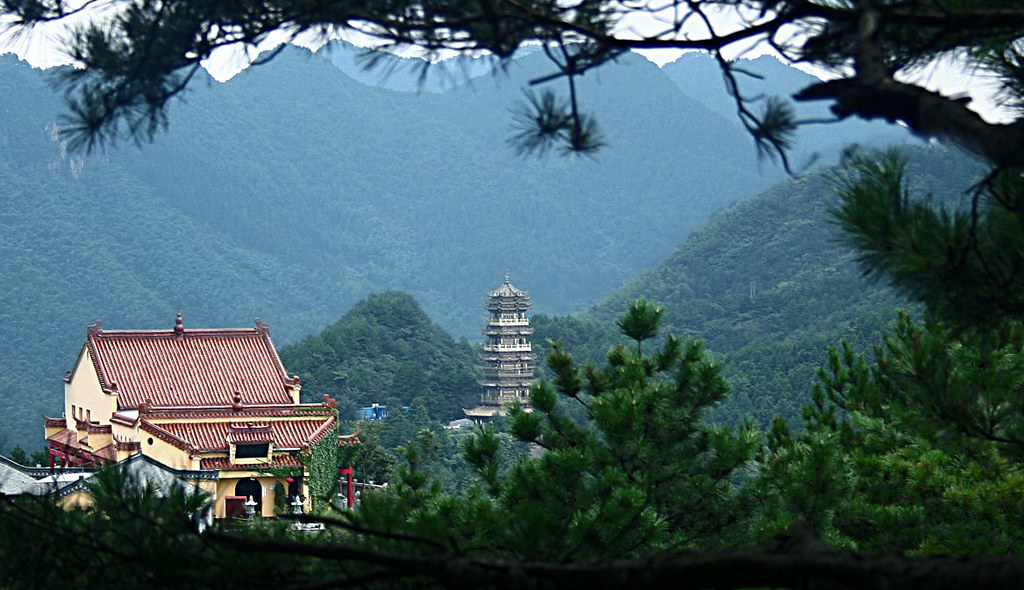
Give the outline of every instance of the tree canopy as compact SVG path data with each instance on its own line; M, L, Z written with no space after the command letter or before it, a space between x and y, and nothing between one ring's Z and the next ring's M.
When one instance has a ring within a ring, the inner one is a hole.
M254 47L278 31L291 36L360 33L378 41L385 50L415 47L434 55L450 51L507 58L523 45L537 43L551 60L551 74L534 80L534 84L562 78L569 82L567 99L550 92L532 95L523 109L518 144L529 151L556 145L587 153L604 143L593 116L583 112L574 79L632 49L708 50L720 60L726 84L735 97L738 116L766 153L784 157L795 120L785 102L770 97L759 101L743 92L743 72L731 66L726 56L756 43L770 46L783 60L827 69L835 78L804 88L797 100L830 100L836 117L860 116L901 122L920 135L941 138L979 154L997 165L1021 165L1024 136L1018 119L1006 124L988 123L969 108L969 97L945 96L911 80L923 67L950 59L997 80L1000 101L1010 115L1018 117L1024 85L1024 61L1020 44L1024 9L1014 0L695 0L687 3L625 2L618 0L459 1L449 0L266 1L246 2L130 0L113 3L54 0L3 0L0 9L15 27L29 27L90 10L96 15L71 34L67 52L82 67L69 75L72 117L67 130L82 146L125 137L148 139L167 123L167 102L185 88L202 63L222 46Z
M630 344L613 346L603 364L579 363L557 343L546 361L554 377L533 387L533 412L512 408L510 432L545 451L501 467L502 448L492 427L481 429L464 443L461 455L476 473L476 483L457 494L444 493L427 467L439 447L434 433L424 429L408 442L386 493L364 493L359 511L338 511L324 501L320 511L248 527L238 524L196 534L191 518L204 499L125 484L115 468L97 478L90 489L97 503L66 511L46 497L0 498L0 541L8 558L0 566L0 580L15 587L72 579L85 585L116 579L129 588L186 580L193 588L217 587L225 583L295 588L364 587L614 588L626 583L693 588L796 587L905 588L1010 588L1022 573L1024 477L1015 448L1004 453L1019 421L1010 419L996 431L963 430L958 437L936 437L932 426L960 423L921 407L928 390L945 377L950 388L973 394L968 380L934 368L951 360L944 356L909 381L918 342L960 351L971 343L949 346L947 333L903 318L873 367L845 348L823 370L813 404L805 410L805 431L795 435L780 421L767 434L747 425L735 432L703 423L702 415L729 391L718 364L706 355L698 341L659 336L660 307L638 299L618 322ZM293 519L326 527L318 534L297 533L288 526ZM1021 368L1002 361L997 374L1020 377ZM89 557L89 567L60 557L70 554ZM660 344L644 352L636 335ZM984 376L984 364L976 363L970 377Z

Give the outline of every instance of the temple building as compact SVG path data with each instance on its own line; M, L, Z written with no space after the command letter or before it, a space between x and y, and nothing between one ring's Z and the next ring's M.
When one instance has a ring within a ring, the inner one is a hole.
M483 378L479 382L482 389L480 406L464 411L467 417L477 422L486 422L496 414L503 415L509 406L517 402L529 408L529 390L534 377L534 365L536 358L529 338L533 332L526 314L531 305L529 294L514 287L506 274L504 283L496 290L489 293L485 305L490 317L482 332L486 338L481 356Z
M268 326L257 320L254 329L185 329L179 313L172 330L104 330L99 322L88 328L87 337L73 369L65 375L65 404L62 418L44 418L51 463L63 466L94 466L123 461L139 453L167 467L212 495L214 516L224 518L249 510L268 517L274 514L276 483L293 500L299 497L309 509L308 475L298 457L316 444L344 444L356 441L353 436L339 436L336 403L326 395L322 403L300 404L300 378L288 375L271 340Z

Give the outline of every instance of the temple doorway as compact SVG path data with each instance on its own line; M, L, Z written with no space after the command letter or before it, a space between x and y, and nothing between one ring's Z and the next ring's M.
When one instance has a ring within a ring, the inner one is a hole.
M235 495L245 497L247 502L250 497L256 502L255 511L256 516L262 515L262 488L260 484L255 478L250 477L240 480L235 487Z

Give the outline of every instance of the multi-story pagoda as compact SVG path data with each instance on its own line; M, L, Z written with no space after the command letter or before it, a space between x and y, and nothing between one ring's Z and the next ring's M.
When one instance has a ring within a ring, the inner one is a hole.
M482 331L486 338L481 355L483 377L479 382L482 388L481 406L465 411L467 417L479 422L487 421L496 414L504 414L507 407L517 402L525 406L529 406L529 389L534 377L534 365L536 358L529 337L533 332L526 314L531 305L529 294L514 287L506 274L504 283L496 290L489 293L485 306L489 313L488 323Z

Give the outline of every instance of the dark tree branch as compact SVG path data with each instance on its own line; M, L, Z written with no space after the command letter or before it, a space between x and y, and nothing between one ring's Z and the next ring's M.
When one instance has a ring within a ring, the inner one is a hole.
M306 514L298 515L289 515L285 514L278 517L284 520L294 520L304 523L322 524L337 527L355 533L374 536L393 541L400 541L413 543L435 548L439 550L446 550L445 546L436 540L423 537L367 528L349 521L330 517Z
M1020 122L1005 124L991 124L967 107L967 101L948 97L912 84L902 83L889 78L874 82L857 77L822 82L808 87L794 97L798 100L834 100L832 110L838 117L844 118L854 115L867 119L881 119L904 124L919 136L939 138L985 158L996 167L1024 167L1024 125Z
M209 533L215 539L244 550L357 561L390 568L389 579L403 578L431 580L447 588L486 588L517 590L548 589L620 590L624 587L670 587L682 590L733 589L756 587L794 588L825 587L838 589L885 588L892 590L928 588L932 590L1001 590L1016 586L1024 575L1024 558L1012 556L925 557L920 558L835 551L817 540L805 526L798 525L771 543L763 546L696 553L667 553L644 558L554 563L475 558L454 554L431 558L407 556L347 546L308 544L286 541L240 537L217 532Z

